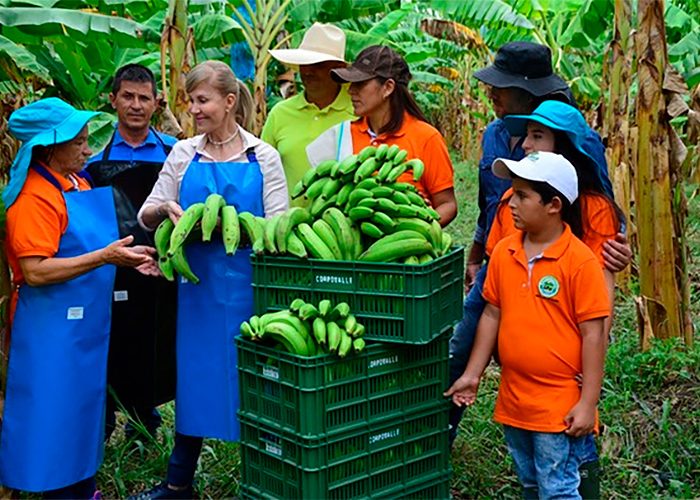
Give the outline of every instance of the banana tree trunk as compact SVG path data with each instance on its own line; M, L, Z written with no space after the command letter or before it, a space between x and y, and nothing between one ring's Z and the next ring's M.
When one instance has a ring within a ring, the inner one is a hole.
M161 38L161 67L162 89L166 97L165 108L159 116L160 121L165 122L163 128L175 133L178 137L191 137L194 133L194 122L192 117L188 112L189 105L185 89L185 80L187 74L196 61L193 32L188 26L188 0L170 0L165 24ZM171 129L175 125L179 125L180 131Z
M642 333L642 347L648 347L650 335L662 338L678 337L687 338L682 286L687 280L683 275L683 267L678 265L683 256L685 223L683 212L673 215L674 197L682 196L682 177L672 170L670 159L669 125L663 89L667 63L663 0L638 0L638 31L636 37L636 49L638 60L638 92L636 110L638 130L636 188L636 218L639 241L639 264L641 303L646 310L639 313L641 317L648 316L648 321L640 325Z
M629 131L628 92L629 84L629 63L628 58L630 45L631 13L631 0L615 0L614 32L609 53L611 57L609 75L609 101L606 111L606 123L608 143L608 157L609 173L613 184L616 201L623 211L627 222L627 234L632 235L632 227L630 215L631 201L630 197L631 187L628 137ZM616 280L623 292L629 292L630 274L630 267L616 275Z

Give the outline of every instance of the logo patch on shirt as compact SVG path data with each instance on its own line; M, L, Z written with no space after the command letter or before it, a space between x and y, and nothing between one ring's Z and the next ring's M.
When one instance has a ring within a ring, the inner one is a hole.
M548 275L541 278L538 284L538 289L541 295L546 298L551 298L557 295L560 287L558 280L554 276Z

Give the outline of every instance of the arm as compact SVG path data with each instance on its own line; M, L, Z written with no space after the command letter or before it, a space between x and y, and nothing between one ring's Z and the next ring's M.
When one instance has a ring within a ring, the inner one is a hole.
M452 397L454 404L459 406L474 404L481 377L490 360L491 356L496 345L500 320L500 308L488 303L485 308L479 322L474 346L464 373L443 395Z
M458 209L453 187L449 188L432 195L432 201L435 209L440 215L440 224L443 228L452 221L456 217Z
M262 176L263 174L263 201L265 217L270 217L276 214L286 211L289 207L289 199L287 183L281 158L278 152L272 147L264 143L256 148L256 153L260 161Z
M474 240L472 243L467 259L467 264L465 270L465 293L472 287L478 272L481 269L485 255L485 243Z
M614 274L610 271L608 269L604 269L603 271L605 283L607 289L610 302L610 315L604 319L604 333L606 344L606 349L607 351L609 335L612 327L612 323L614 316L615 285L615 281Z
M128 237L118 240L101 249L74 257L63 258L51 257L24 257L19 259L19 263L26 282L33 286L41 286L64 282L79 276L105 264L113 264L121 266L134 267L148 265L149 261L153 260L149 252L144 250L144 247L134 248L127 247L133 240L133 235Z
M581 396L577 404L570 410L565 419L567 426L565 433L573 437L578 437L591 433L595 425L596 407L600 396L604 367L606 343L604 329L604 318L597 318L580 323L579 326L582 338L582 355L583 377Z

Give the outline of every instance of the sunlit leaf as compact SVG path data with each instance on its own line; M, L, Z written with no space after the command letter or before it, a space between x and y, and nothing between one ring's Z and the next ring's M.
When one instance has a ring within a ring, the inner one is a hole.
M7 59L7 62L14 65L21 70L29 73L45 82L51 82L51 77L49 71L37 61L36 56L24 47L16 44L4 36L0 35L0 56Z

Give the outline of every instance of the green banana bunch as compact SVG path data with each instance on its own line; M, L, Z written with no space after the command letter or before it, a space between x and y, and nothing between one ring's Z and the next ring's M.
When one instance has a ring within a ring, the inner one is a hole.
M313 356L331 354L336 354L342 359L352 352L359 353L365 348L364 340L358 342L364 331L364 326L358 323L352 314L347 303L341 302L334 305L327 299L319 301L318 305L307 303L298 297L289 305L289 309L267 313L260 316L255 315L240 324L241 335L255 342L266 342L299 356Z
M220 210L226 205L225 199L220 195L216 193L211 193L206 199L204 203L204 211L201 219L202 239L203 242L209 242L217 223Z

